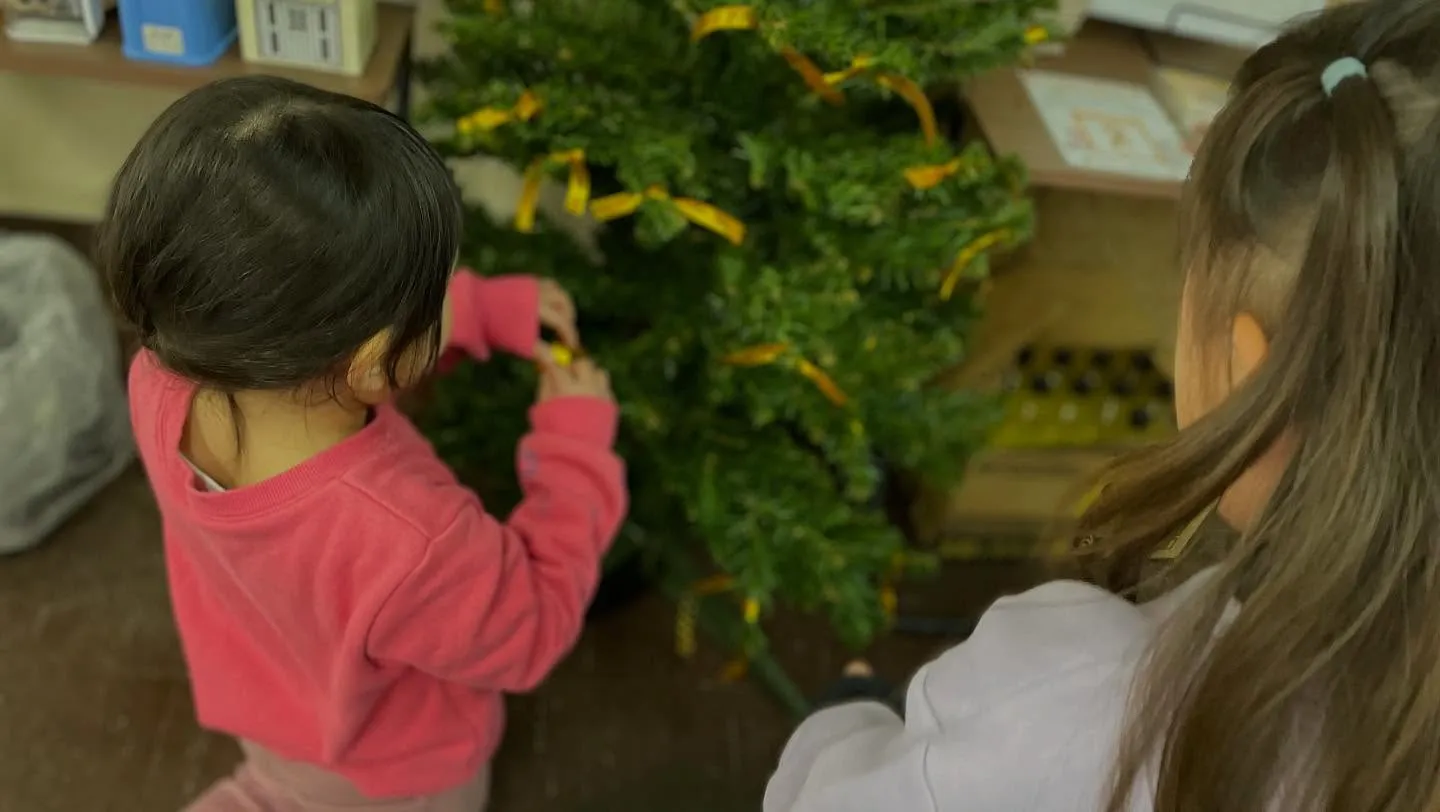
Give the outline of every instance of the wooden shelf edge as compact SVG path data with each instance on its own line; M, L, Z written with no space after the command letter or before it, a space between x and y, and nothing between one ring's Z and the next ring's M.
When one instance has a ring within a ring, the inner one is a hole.
M413 7L382 2L379 8L377 44L364 74L354 77L315 71L247 63L240 57L238 43L212 65L192 68L128 59L123 54L118 22L112 13L99 39L91 45L63 45L17 42L0 35L0 71L26 74L94 80L186 92L218 79L247 75L269 75L280 76L382 105L391 98L403 61L407 59L414 16Z

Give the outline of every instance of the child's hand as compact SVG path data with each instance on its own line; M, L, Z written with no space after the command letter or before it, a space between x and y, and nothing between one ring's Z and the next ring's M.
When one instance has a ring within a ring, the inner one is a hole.
M551 329L565 346L575 349L580 347L580 339L576 323L576 309L571 297L566 290L553 280L541 279L539 283L539 318L542 325Z
M575 397L594 398L614 402L609 375L588 359L580 359L567 366L562 366L546 355L539 362L541 373L537 401L542 403L554 399Z

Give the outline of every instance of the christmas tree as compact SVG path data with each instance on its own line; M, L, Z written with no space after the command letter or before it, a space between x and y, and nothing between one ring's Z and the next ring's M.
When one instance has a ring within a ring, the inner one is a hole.
M966 77L1018 60L1046 34L1034 19L1046 0L761 0L743 7L704 0L453 0L446 32L453 51L422 69L431 98L428 118L450 123L438 146L451 155L493 154L524 171L525 184L515 219L498 222L475 210L462 260L484 273L530 272L554 278L570 289L580 309L585 349L610 371L624 416L620 452L630 465L633 516L611 559L642 552L656 562L686 605L731 613L746 652L763 647L765 618L779 602L825 613L844 640L861 645L883 627L894 606L893 580L925 558L909 555L880 500L888 470L905 470L938 482L953 481L989 427L996 407L986 395L931 387L935 374L961 361L992 251L1024 241L1032 225L1021 167L976 144L960 147L945 135L925 91L953 92ZM511 456L535 388L528 364L461 368L443 380L424 423L441 452L500 511L517 497ZM564 187L564 209L602 223L592 245L573 239L537 205L544 182Z

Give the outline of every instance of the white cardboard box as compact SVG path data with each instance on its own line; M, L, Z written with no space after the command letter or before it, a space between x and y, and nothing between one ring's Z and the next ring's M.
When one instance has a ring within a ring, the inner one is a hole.
M1328 5L1337 5L1336 0L1091 0L1090 16L1137 27L1153 29L1191 38L1208 40L1234 46L1251 48L1260 46L1272 40L1285 25L1302 16L1320 11Z
M242 55L247 62L295 67L354 76L363 74L374 50L377 38L377 0L235 0Z

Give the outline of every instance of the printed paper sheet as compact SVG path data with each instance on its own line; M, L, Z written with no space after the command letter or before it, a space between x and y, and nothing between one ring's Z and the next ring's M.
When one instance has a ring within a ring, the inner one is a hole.
M1048 132L1067 164L1078 169L1121 174L1162 181L1184 180L1191 161L1179 132L1149 89L1141 85L1042 71L1023 71L1020 77Z

